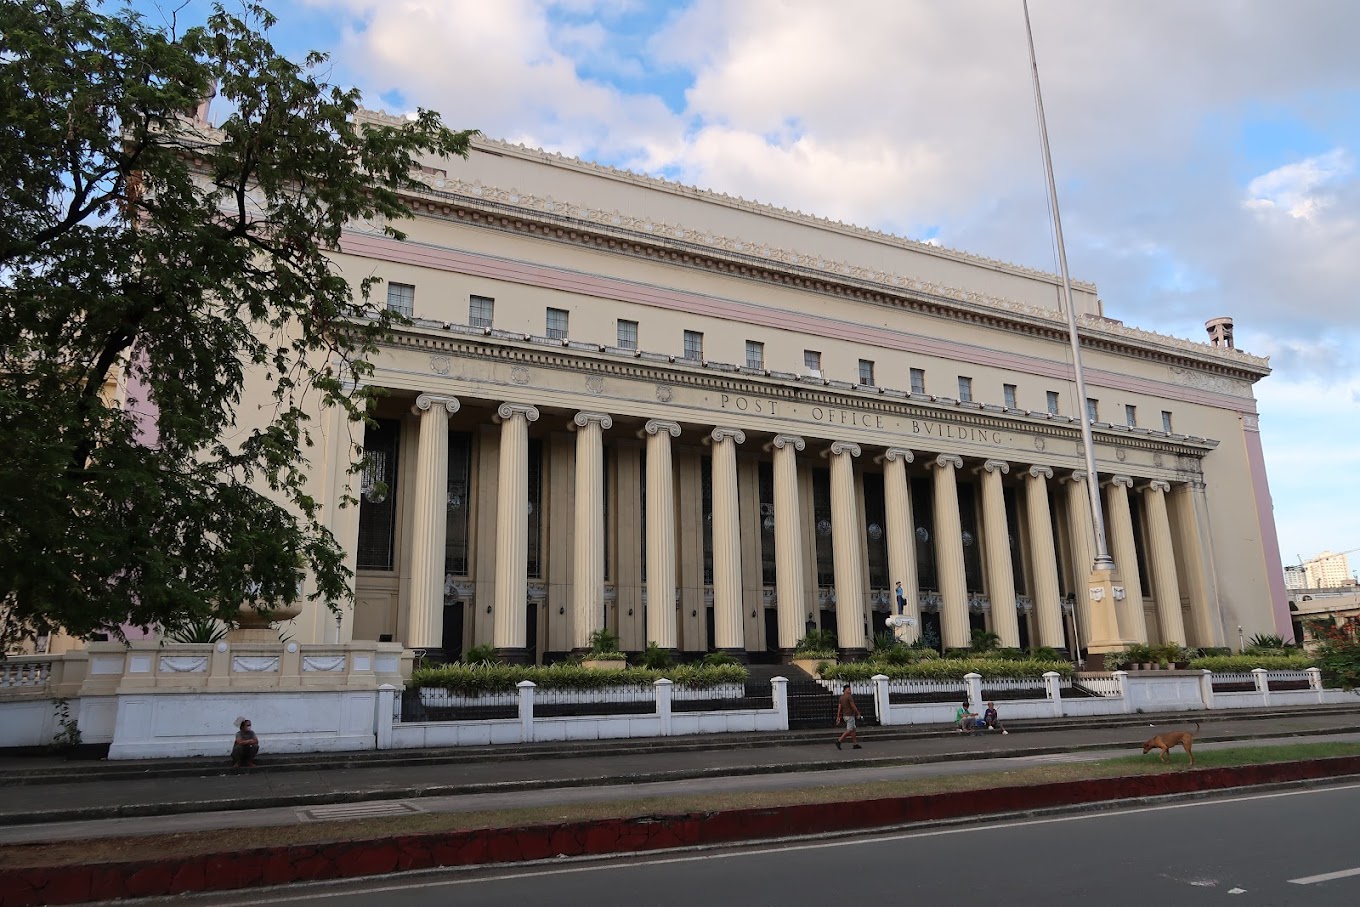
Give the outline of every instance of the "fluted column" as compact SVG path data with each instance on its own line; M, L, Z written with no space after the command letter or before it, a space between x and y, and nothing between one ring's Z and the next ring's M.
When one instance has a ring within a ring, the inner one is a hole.
M797 454L807 447L804 439L796 435L777 434L768 447L773 453L776 584L776 600L779 646L783 655L789 656L804 633L804 612L805 592L797 467Z
M1009 463L999 460L988 460L977 470L982 480L982 511L986 556L988 592L991 604L992 624L1002 647L1015 648L1019 646L1019 640L1013 567L1009 541L1010 537L1001 478L1010 471Z
M603 431L612 427L612 418L607 414L582 411L574 416L572 423L576 431L575 483L573 607L573 648L582 652L590 648L590 637L603 627L605 552L604 520Z
M744 622L742 618L742 601L738 487L736 465L736 445L745 442L744 432L735 429L714 428L710 435L712 450L713 552L714 616L715 649L745 655Z
M1063 476L1059 482L1065 489L1066 518L1071 545L1072 563L1071 589L1074 595L1075 609L1079 636L1078 645L1089 645L1092 638L1091 605L1086 594L1089 578L1094 565L1095 542L1086 472L1079 470Z
M680 427L677 423L653 419L646 423L643 432L647 439L646 456L647 601L646 610L647 640L664 649L677 648L676 593L676 537L674 468L672 454L671 439L680 436Z
M1147 643L1147 633L1143 608L1142 580L1138 566L1128 489L1134 486L1130 476L1114 475L1105 485L1106 507L1110 523L1112 553L1118 566L1125 591L1125 599L1116 605L1121 637L1136 643Z
M501 435L497 500L496 551L496 578L493 620L493 644L500 656L511 661L527 661L525 613L527 593L528 426L539 418L539 410L531 405L504 403L497 409L497 418L501 425Z
M901 581L906 606L901 615L916 620L915 626L904 628L897 634L899 639L911 644L919 638L921 627L918 596L919 584L915 552L914 518L911 504L910 485L906 473L906 465L915 460L912 451L901 448L889 448L877 459L883 464L888 558L891 587ZM894 599L892 606L896 613L897 604Z
M412 524L411 559L412 580L410 588L406 646L425 650L439 660L441 656L445 551L447 518L448 417L459 410L460 402L454 397L420 394L411 412L420 416Z
M830 480L832 515L833 564L835 579L837 636L840 649L852 658L866 652L864 579L861 567L859 533L861 529L854 482L853 459L861 454L860 446L852 442L836 441L822 455L830 459Z
M968 648L972 642L967 606L967 592L956 471L962 467L962 459L957 455L939 454L926 466L933 471L935 546L941 601L941 634L944 648Z
M1177 522L1181 529L1181 549L1185 559L1186 573L1193 625L1195 633L1193 640L1186 640L1187 644L1218 647L1223 643L1222 626L1218 604L1217 578L1208 513L1205 485L1202 481L1193 480L1187 483L1174 487L1171 494L1172 506L1176 508Z
M1171 642L1186 644L1181 608L1180 593L1174 556L1174 545L1170 527L1166 502L1166 493L1170 488L1169 482L1153 479L1142 489L1146 505L1153 591L1163 645Z
M1026 492L1028 530L1033 564L1034 607L1038 644L1059 649L1065 648L1057 570L1057 561L1047 487L1047 481L1053 478L1053 470L1044 466L1033 466L1023 474Z

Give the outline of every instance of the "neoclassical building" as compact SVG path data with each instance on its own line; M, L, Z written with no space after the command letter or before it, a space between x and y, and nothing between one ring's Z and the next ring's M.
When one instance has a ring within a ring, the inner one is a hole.
M1224 646L1256 631L1291 635L1252 390L1269 363L1232 347L1230 322L1214 321L1208 343L1140 331L1105 316L1094 285L1075 286L1089 400L1077 400L1057 277L1034 270L530 149L481 139L467 161L427 161L404 243L382 235L379 224L352 224L336 264L355 280L380 276L387 304L412 317L377 353L373 378L386 392L367 432L330 415L313 482L356 573L354 606L339 621L319 607L301 617L299 636L316 642L386 638L448 658L485 643L516 659L549 660L586 646L592 632L607 626L633 651L651 642L688 653L720 650L777 658L812 628L834 629L843 650L863 650L899 607L919 620L905 632L948 647L968 646L973 629L994 631L1004 645L1085 649L1097 607L1119 639ZM1093 603L1085 593L1095 545L1087 482L1098 482L1123 600ZM352 439L368 454L357 508L339 508ZM1099 475L1086 474L1077 417L1092 419Z

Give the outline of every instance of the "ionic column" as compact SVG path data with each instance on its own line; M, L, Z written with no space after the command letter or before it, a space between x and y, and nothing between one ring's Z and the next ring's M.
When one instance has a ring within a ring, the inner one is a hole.
M806 448L805 439L794 435L781 434L775 436L767 448L773 451L774 508L776 572L776 600L779 646L784 657L790 656L804 632L803 612L805 597L797 465L797 454Z
M830 479L832 514L833 561L835 577L837 637L840 649L852 657L866 653L864 579L861 568L859 534L861 527L856 499L852 458L861 455L860 445L850 442L836 441L822 455L830 460Z
M737 472L735 446L745 441L744 432L735 429L715 428L710 433L712 452L713 556L714 617L715 649L744 657L745 652L742 604L741 564Z
M497 419L501 425L501 435L497 498L496 551L496 578L493 619L493 644L500 656L508 661L527 661L525 614L527 594L528 425L539 418L539 410L531 405L504 403L497 409Z
M643 431L647 441L646 452L647 601L646 620L647 640L664 649L677 648L676 595L676 534L674 473L671 439L680 436L680 427L677 423L660 420L648 420Z
M1172 642L1185 644L1186 640L1181 610L1180 593L1176 570L1173 538L1171 532L1165 496L1170 487L1168 481L1152 480L1142 489L1146 505L1153 591L1163 645Z
M1023 475L1026 493L1026 508L1032 560L1036 627L1039 645L1060 649L1065 648L1057 570L1057 561L1046 481L1053 477L1052 469L1044 466L1032 466Z
M1086 593L1095 558L1095 541L1086 471L1078 470L1062 477L1059 482L1065 489L1066 515L1072 555L1072 585L1079 636L1078 645L1089 645L1092 640L1091 606Z
M574 416L572 423L576 430L574 542L573 574L573 649L583 651L590 649L590 636L603 627L605 552L603 501L604 493L602 432L612 427L612 418L607 414L582 411Z
M1111 547L1125 590L1125 599L1116 605L1121 638L1137 643L1147 643L1147 632L1143 609L1142 580L1138 566L1128 489L1133 488L1133 480L1129 476L1115 475L1105 484L1106 508L1109 518L1111 534Z
M901 581L906 605L902 615L916 620L915 625L904 629L898 636L910 644L919 638L921 627L918 596L919 585L915 551L914 517L911 504L910 485L906 473L906 465L915 460L912 451L901 448L889 448L877 460L882 463L884 472L885 509L890 586ZM894 599L892 606L896 613L897 604Z
M982 480L982 510L986 557L988 592L992 608L993 626L1002 647L1015 648L1019 646L1019 640L1013 567L1009 541L1010 536L1001 477L1009 472L1009 463L999 460L988 460L977 470Z
M1172 489L1172 506L1176 508L1177 521L1181 531L1181 549L1184 557L1193 624L1195 631L1194 645L1220 647L1224 641L1218 604L1217 575L1212 545L1205 487L1202 481L1193 480Z
M941 634L944 648L967 648L972 643L967 607L967 593L956 472L962 465L961 456L940 454L926 466L933 471L935 543L937 570L941 599Z
M433 652L438 661L442 648L443 592L447 521L448 417L459 410L460 402L454 397L420 394L412 410L420 418L413 508L411 562L412 578L409 599L406 646Z

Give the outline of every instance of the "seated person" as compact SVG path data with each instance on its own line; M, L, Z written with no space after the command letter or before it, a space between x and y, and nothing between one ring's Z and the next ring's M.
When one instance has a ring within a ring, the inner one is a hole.
M966 732L970 733L977 729L978 724L977 719L977 715L969 710L969 703L965 699L956 711L956 728L961 732Z
M255 765L255 758L259 749L258 737L253 730L250 720L244 719L240 722L238 731L235 737L231 754L232 766L237 767L243 766L251 767Z
M1009 734L999 719L998 713L993 702L989 701L983 715L982 724L988 731L995 731L1000 730L1003 735Z

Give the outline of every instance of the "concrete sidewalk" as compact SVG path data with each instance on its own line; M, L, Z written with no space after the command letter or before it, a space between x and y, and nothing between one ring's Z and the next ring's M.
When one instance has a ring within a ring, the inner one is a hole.
M817 772L942 763L963 774L962 764L987 765L990 760L1034 760L1055 755L1114 750L1129 752L1157 730L1202 721L1201 742L1360 734L1360 707L1323 707L1237 713L1149 715L1009 723L1010 733L966 736L938 728L868 728L863 733L864 750L838 752L832 745L836 731L611 741L466 750L266 757L255 770L230 770L219 760L179 760L124 763L0 759L0 777L5 779L0 827L46 826L47 834L30 827L23 840L59 840L90 835L53 824L152 816L172 816L387 801L433 802L431 798L592 787L612 789L612 800L642 796L641 784L796 773L808 776L795 784L821 786ZM219 828L240 822L222 820ZM137 825L150 831L154 822Z

